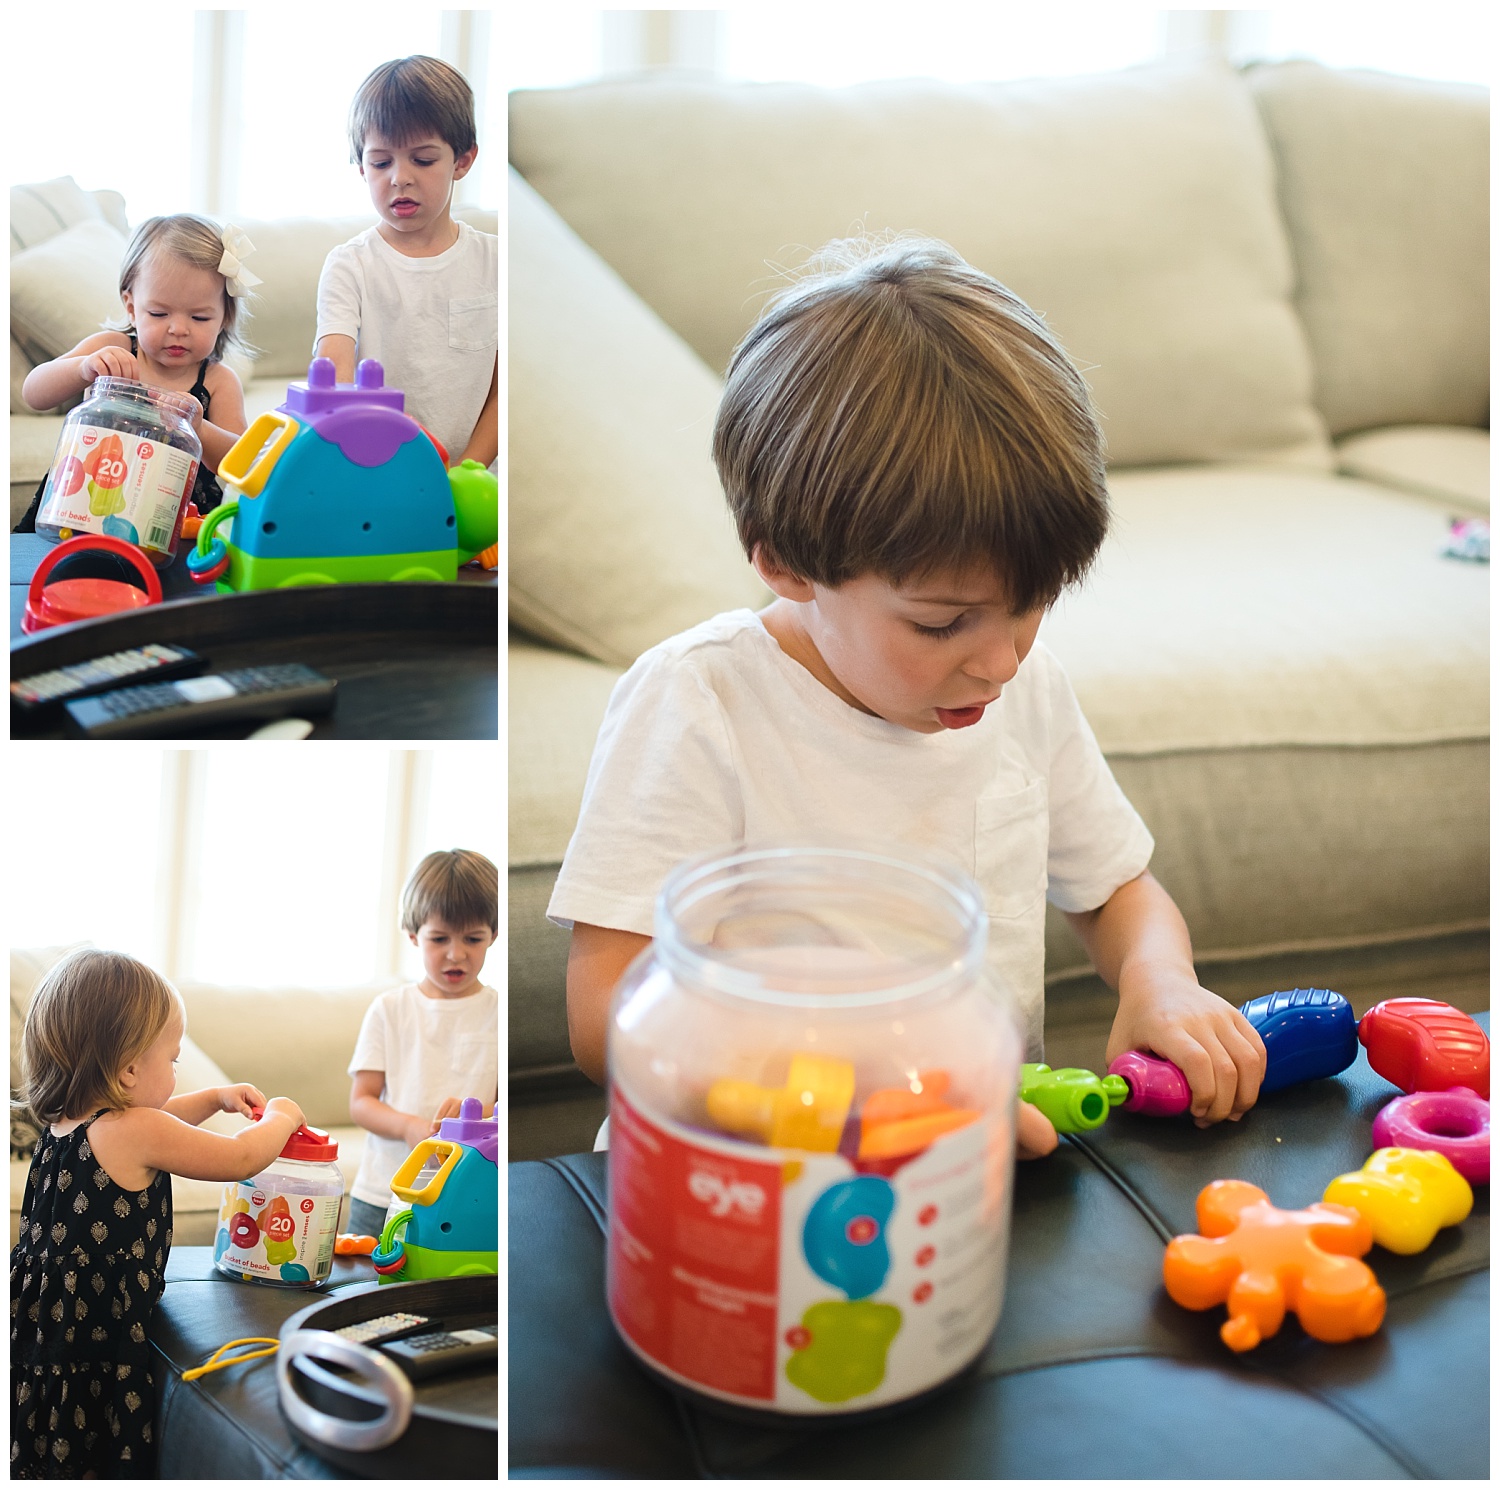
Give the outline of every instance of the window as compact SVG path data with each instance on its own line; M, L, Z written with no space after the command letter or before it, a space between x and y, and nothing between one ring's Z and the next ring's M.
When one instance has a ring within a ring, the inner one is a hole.
M876 78L926 76L958 82L1066 75L1114 69L1168 55L1214 52L1236 63L1303 55L1336 67L1370 67L1425 77L1489 84L1494 54L1487 9L1446 4L1415 7L1309 5L1262 10L1180 11L1094 4L975 6L939 0L923 7L845 4L744 6L717 10L605 11L556 6L517 7L507 22L507 73L511 86L550 88L666 65L734 79L842 85Z
M432 848L472 847L499 864L500 780L492 747L447 746L423 751L287 748L268 742L183 751L136 743L39 745L16 741L8 790L10 842L27 846L28 861L11 879L11 946L34 947L88 940L137 955L173 979L245 986L331 988L394 982L420 969L398 924L400 889L420 858Z
M458 205L494 206L499 200L502 160L496 32L490 11L448 11L370 2L358 8L313 6L214 11L163 3L144 12L127 6L38 7L23 20L6 20L7 94L26 149L12 152L8 167L12 185L70 175L86 190L113 189L123 194L132 225L160 213L195 211L232 218L369 214L369 198L348 153L345 122L357 84L381 61L418 52L442 57L462 70L474 90L480 153L476 166L454 192Z

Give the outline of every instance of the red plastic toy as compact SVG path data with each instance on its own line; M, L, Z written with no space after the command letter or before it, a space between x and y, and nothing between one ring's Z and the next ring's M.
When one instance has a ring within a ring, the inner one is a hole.
M1335 1344L1375 1333L1384 1318L1386 1296L1361 1258L1374 1245L1371 1223L1350 1207L1320 1202L1300 1211L1279 1210L1259 1188L1239 1180L1217 1180L1201 1190L1196 1202L1201 1235L1178 1235L1166 1248L1162 1272L1168 1294L1182 1306L1199 1311L1227 1302L1229 1317L1220 1332L1225 1344L1237 1352L1245 1352L1278 1331L1289 1307L1310 1336Z
M1488 1100L1490 1055L1487 1035L1470 1016L1445 1003L1421 998L1396 998L1377 1004L1361 1018L1357 1033L1367 1051L1370 1067L1405 1092L1442 1091L1461 1085Z
M89 534L69 539L50 551L33 574L21 622L23 631L29 633L57 625L86 620L161 602L163 592L156 571L140 548L114 536ZM132 568L142 576L142 585L126 578ZM49 583L50 575L61 564L65 574ZM80 556L91 553L102 556L80 562ZM68 570L93 570L89 573L68 574ZM101 571L112 568L120 578Z

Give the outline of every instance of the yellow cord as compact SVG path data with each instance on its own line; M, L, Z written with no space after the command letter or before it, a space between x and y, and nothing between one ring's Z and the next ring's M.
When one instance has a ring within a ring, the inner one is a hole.
M215 1351L206 1363L182 1373L182 1381L191 1381L209 1372L273 1354L279 1347L279 1340L269 1337L248 1337L229 1342ZM221 1359L225 1352L238 1346L261 1345L267 1348L247 1352L237 1356Z

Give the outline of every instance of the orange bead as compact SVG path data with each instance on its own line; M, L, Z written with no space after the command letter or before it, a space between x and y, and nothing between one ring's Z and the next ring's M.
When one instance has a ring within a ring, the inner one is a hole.
M1166 1248L1162 1273L1168 1294L1182 1306L1200 1311L1226 1302L1229 1316L1220 1335L1236 1353L1248 1350L1278 1331L1289 1308L1309 1335L1333 1344L1373 1334L1383 1320L1386 1298L1369 1267L1359 1260L1374 1244L1370 1225L1356 1210L1323 1202L1298 1211L1279 1210L1259 1188L1239 1180L1219 1180L1201 1190L1196 1206L1201 1235L1179 1235Z

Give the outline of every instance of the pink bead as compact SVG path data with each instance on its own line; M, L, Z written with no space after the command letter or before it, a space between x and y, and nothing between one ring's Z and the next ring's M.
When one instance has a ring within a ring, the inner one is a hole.
M1489 1183L1489 1102L1462 1086L1439 1092L1416 1092L1396 1098L1385 1106L1374 1120L1372 1135L1376 1148L1397 1147L1434 1151L1446 1157L1461 1176L1473 1183Z
M1109 1066L1108 1074L1121 1076L1130 1087L1130 1096L1120 1105L1126 1110L1154 1116L1171 1116L1185 1111L1191 1106L1191 1089L1184 1075L1173 1063L1136 1051L1129 1051L1116 1058Z

